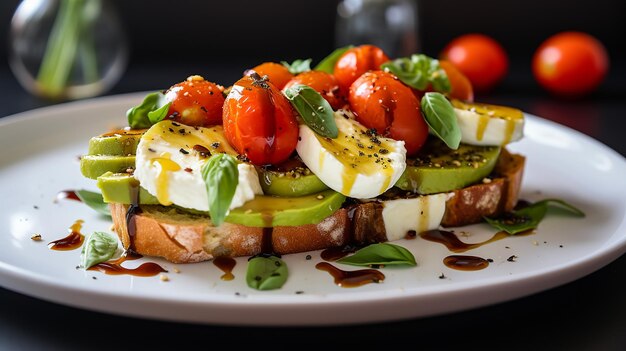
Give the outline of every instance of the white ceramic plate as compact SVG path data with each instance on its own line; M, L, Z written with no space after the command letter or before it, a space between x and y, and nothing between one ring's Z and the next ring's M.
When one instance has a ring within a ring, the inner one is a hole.
M468 309L513 299L557 286L591 273L620 256L626 249L626 163L623 157L596 141L570 129L533 116L528 116L524 139L509 148L528 156L521 198L532 200L556 197L570 202L586 212L585 219L553 216L545 218L535 235L507 238L467 252L471 255L494 259L487 269L471 272L445 268L441 260L451 253L442 245L419 239L397 242L413 252L418 262L417 268L383 268L386 278L383 283L353 288L338 288L329 274L313 267L321 260L318 252L311 252L312 260L305 260L306 253L283 256L291 272L288 281L281 290L260 292L248 288L245 283L246 258L237 259L233 281L220 281L221 271L210 262L176 266L181 273L174 273L174 265L158 259L145 259L126 263L130 266L153 260L168 269L170 281L164 282L157 277L110 276L95 272L74 269L79 262L79 250L61 252L48 249L46 244L67 234L68 227L78 219L84 220L83 233L109 231L110 223L82 204L74 201L53 202L58 191L69 189L97 189L94 181L82 178L77 157L85 152L89 138L112 127L125 125L125 110L142 100L143 93L90 100L37 110L0 119L0 285L25 294L60 303L109 313L179 321L247 325L321 325L383 321L419 317ZM469 242L484 240L495 232L486 225L474 225L463 229L472 235L462 239ZM44 240L38 243L30 239L33 233L40 233ZM513 255L518 257L513 263L506 259ZM341 266L349 271L357 267Z

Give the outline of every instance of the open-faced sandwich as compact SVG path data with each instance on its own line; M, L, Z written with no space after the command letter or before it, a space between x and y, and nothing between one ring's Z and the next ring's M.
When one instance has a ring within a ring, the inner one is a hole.
M391 60L377 47L368 45L339 49L310 70L310 60L298 60L292 64L265 63L246 71L241 79L226 88L194 75L164 91L150 94L141 104L128 110L128 127L91 138L88 154L80 160L83 175L96 180L105 202L109 203L115 230L126 249L178 263L205 261L220 256L250 256L260 254L284 254L351 245L356 246L401 239L435 228L468 225L512 210L517 202L524 166L524 157L507 152L506 145L523 137L524 116L521 111L507 107L474 103L471 84L453 65L421 55Z

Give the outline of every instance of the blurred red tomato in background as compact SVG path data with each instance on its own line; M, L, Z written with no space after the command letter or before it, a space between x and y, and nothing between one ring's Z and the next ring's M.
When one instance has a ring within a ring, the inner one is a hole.
M440 56L444 60L450 61L453 64L468 78L477 92L487 92L503 79L508 70L509 61L507 53L501 45L491 37L481 34L465 34L454 39L445 47Z
M539 84L552 93L563 96L579 96L589 93L598 87L607 73L609 66L609 58L606 50L602 43L590 35L580 32L561 32L545 40L536 51L532 63L533 73Z

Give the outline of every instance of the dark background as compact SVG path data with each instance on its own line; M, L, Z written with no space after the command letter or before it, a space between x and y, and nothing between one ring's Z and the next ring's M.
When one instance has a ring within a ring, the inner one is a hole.
M49 349L133 347L179 347L189 342L192 347L213 347L225 343L275 348L316 346L359 345L394 347L399 342L409 341L411 349L527 349L626 350L626 257L621 257L601 270L569 284L511 302L448 315L384 324L325 328L241 328L179 324L115 316L71 308L28 297L0 288L0 349ZM476 1L424 0L419 2L419 39L422 52L435 57L454 36L470 32L480 32L494 37L506 48L511 61L511 68L501 85L487 95L479 96L476 100L511 105L582 131L626 156L626 144L623 136L626 129L626 50L624 40L626 29L626 2L615 0L576 1L558 0L504 1L490 0ZM277 61L311 57L316 63L334 49L334 25L337 1L266 0L262 1L114 0L131 44L130 62L123 78L108 94L162 89L194 73L224 85L230 85L245 69L267 60ZM563 30L580 30L594 35L606 45L611 61L611 69L604 83L591 95L575 100L555 98L541 89L531 75L530 60L535 49L549 36ZM12 75L6 62L8 27L18 0L1 0L0 9L0 117L54 103L31 96L22 89Z
M127 72L131 75L157 66L161 73L115 86L112 92L123 92L166 87L194 72L223 85L230 85L244 70L264 61L290 61L300 58L312 58L316 63L335 48L334 37L337 0L300 1L288 0L238 1L145 0L141 1L109 0L118 11L131 44L131 57ZM569 0L540 0L518 1L484 0L475 1L447 0L430 1L422 0L418 2L420 52L436 57L445 45L456 36L469 32L484 33L498 40L508 52L512 66L509 74L496 92L541 92L531 76L530 63L533 52L548 36L564 30L580 30L592 34L606 45L612 63L612 69L599 95L625 94L626 87L618 82L618 76L624 76L623 66L626 59L626 47L623 33L626 33L626 2L618 0L573 1ZM3 0L0 4L0 63L6 68L7 35L11 16L19 1L15 0ZM217 66L223 67L215 73Z

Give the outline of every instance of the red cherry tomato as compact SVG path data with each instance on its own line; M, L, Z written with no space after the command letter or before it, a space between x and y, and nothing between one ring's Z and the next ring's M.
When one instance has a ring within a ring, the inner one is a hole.
M254 74L242 78L234 84L226 99L223 110L223 118L224 132L228 141L239 153L245 155L254 165L261 165L278 164L288 159L295 149L298 140L299 127L293 110L290 103L282 93L270 82L253 73Z
M422 147L428 135L428 126L421 114L419 101L410 88L406 86L393 75L382 71L370 71L358 78L350 87L349 100L351 108L359 122L368 128L374 128L378 133L391 138L405 141L405 147L409 156L414 154Z
M444 49L441 55L441 59L449 61L459 69L470 81L475 90L481 92L485 92L493 88L496 84L500 82L507 72L509 63L507 54L503 47L495 40L485 35L479 34L467 34L456 38L449 43Z
M290 80L283 89L289 88L291 85L300 84L306 85L317 91L319 93L328 101L332 108L336 110L342 107L346 104L346 98L343 89L341 89L336 78L331 74L321 71L308 71L299 74Z
M295 76L290 72L289 72L288 68L281 64L272 62L265 62L251 69L253 71L257 73L262 77L266 75L268 76L269 80L273 85L279 89L282 89L288 81L292 79Z
M556 94L566 96L577 96L591 92L601 83L609 68L609 58L606 50L602 43L595 38L587 34L579 32L562 32L547 39L536 51L532 63L533 73L537 81L546 89Z
M473 102L474 98L474 94L472 85L468 78L461 72L451 63L441 59L440 64L441 68L445 71L448 77L451 87L451 91L447 94L452 98L454 98L470 102Z
M370 70L380 70L380 65L390 60L389 57L378 47L371 45L362 45L347 50L337 61L334 68L334 74L339 82L340 86L346 91L348 91L352 83L363 74Z
M199 76L190 76L187 80L174 85L168 89L165 95L165 99L171 104L167 114L175 121L192 126L206 126L222 124L222 110L224 99L222 92L224 88L211 82L210 82Z

